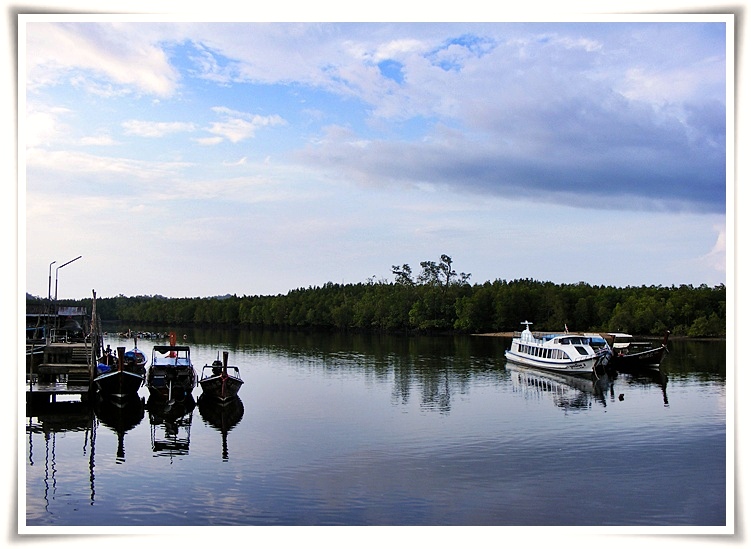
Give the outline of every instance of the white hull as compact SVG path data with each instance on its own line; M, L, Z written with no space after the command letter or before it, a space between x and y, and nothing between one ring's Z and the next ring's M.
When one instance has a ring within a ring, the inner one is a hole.
M598 358L588 358L580 361L572 362L570 361L566 362L549 360L537 359L524 355L514 353L510 351L506 351L505 355L507 360L514 363L544 370L572 374L591 374L598 362Z

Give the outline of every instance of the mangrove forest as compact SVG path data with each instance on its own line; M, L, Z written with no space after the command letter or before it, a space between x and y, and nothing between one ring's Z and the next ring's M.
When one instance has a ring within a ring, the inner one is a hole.
M127 297L96 297L96 311L100 320L139 325L206 325L271 329L347 330L418 333L487 333L517 331L524 320L533 322L536 330L559 331L620 331L634 334L659 336L669 329L674 336L703 337L724 337L726 333L726 289L724 285L713 286L700 285L621 287L591 285L587 283L563 284L527 279L499 280L470 284L471 275L455 271L451 257L443 254L439 261L421 261L419 273L413 274L410 265L392 266L393 280L369 279L363 283L341 284L329 282L321 286L294 289L285 294L171 298L156 295ZM27 295L27 311L43 306L47 299ZM92 299L59 301L58 305L85 306L91 312Z

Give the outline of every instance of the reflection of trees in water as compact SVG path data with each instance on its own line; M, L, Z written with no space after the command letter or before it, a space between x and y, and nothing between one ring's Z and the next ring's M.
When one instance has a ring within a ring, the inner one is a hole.
M419 395L421 408L444 412L450 411L452 395L466 392L469 384L479 375L503 375L498 371L496 356L502 356L503 342L500 338L486 338L462 336L400 336L381 334L340 333L253 332L249 331L236 336L238 344L245 347L238 352L260 352L286 359L292 358L305 367L316 369L320 368L334 372L360 371L381 381L393 383L392 402L396 405L407 405L414 395Z
M672 375L695 377L699 379L725 379L726 373L726 340L708 341L697 341L677 339L671 339L668 344L668 351L662 365L666 372Z
M417 355L393 356L391 365L393 373L392 403L396 405L407 405L413 393L419 394L421 408L446 413L450 412L453 395L468 393L470 387L478 376L492 376L496 379L503 374L489 362L467 357L437 356L429 357Z
M449 412L451 407L451 401L452 385L450 381L449 371L445 369L441 372L424 378L421 387L421 408L429 410L436 410L443 413Z
M451 408L451 399L452 393L466 391L466 377L452 367L449 360L442 360L438 359L429 363L418 364L412 369L408 387L403 388L408 394L413 387L419 390L421 409L437 411L443 413L448 413Z

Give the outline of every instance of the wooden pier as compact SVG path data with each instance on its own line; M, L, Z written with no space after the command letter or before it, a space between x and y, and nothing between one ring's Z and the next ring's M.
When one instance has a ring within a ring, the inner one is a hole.
M27 354L26 390L27 403L45 403L56 402L58 396L79 396L81 401L86 401L93 388L93 363L91 346L87 343L52 343L35 348L36 352Z
M94 381L97 360L102 350L101 323L96 314L96 292L92 290L92 313L89 319L84 307L57 306L57 295L54 302L45 302L42 307L30 308L27 303L26 324L26 358L25 369L26 403L35 405L55 403L59 397L78 396L81 403L87 403L94 390Z

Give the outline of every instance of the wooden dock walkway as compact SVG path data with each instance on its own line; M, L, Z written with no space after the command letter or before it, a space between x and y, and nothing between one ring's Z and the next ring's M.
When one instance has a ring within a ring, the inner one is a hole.
M27 400L51 402L56 402L58 396L80 396L82 401L86 401L91 390L89 383L83 384L78 384L66 382L37 382L26 384L26 390Z
M42 347L41 352L39 347L34 349L35 353L27 364L26 379L26 402L42 403L56 402L58 396L79 396L81 401L86 401L92 391L93 373L91 361L91 346L85 343L53 343Z

